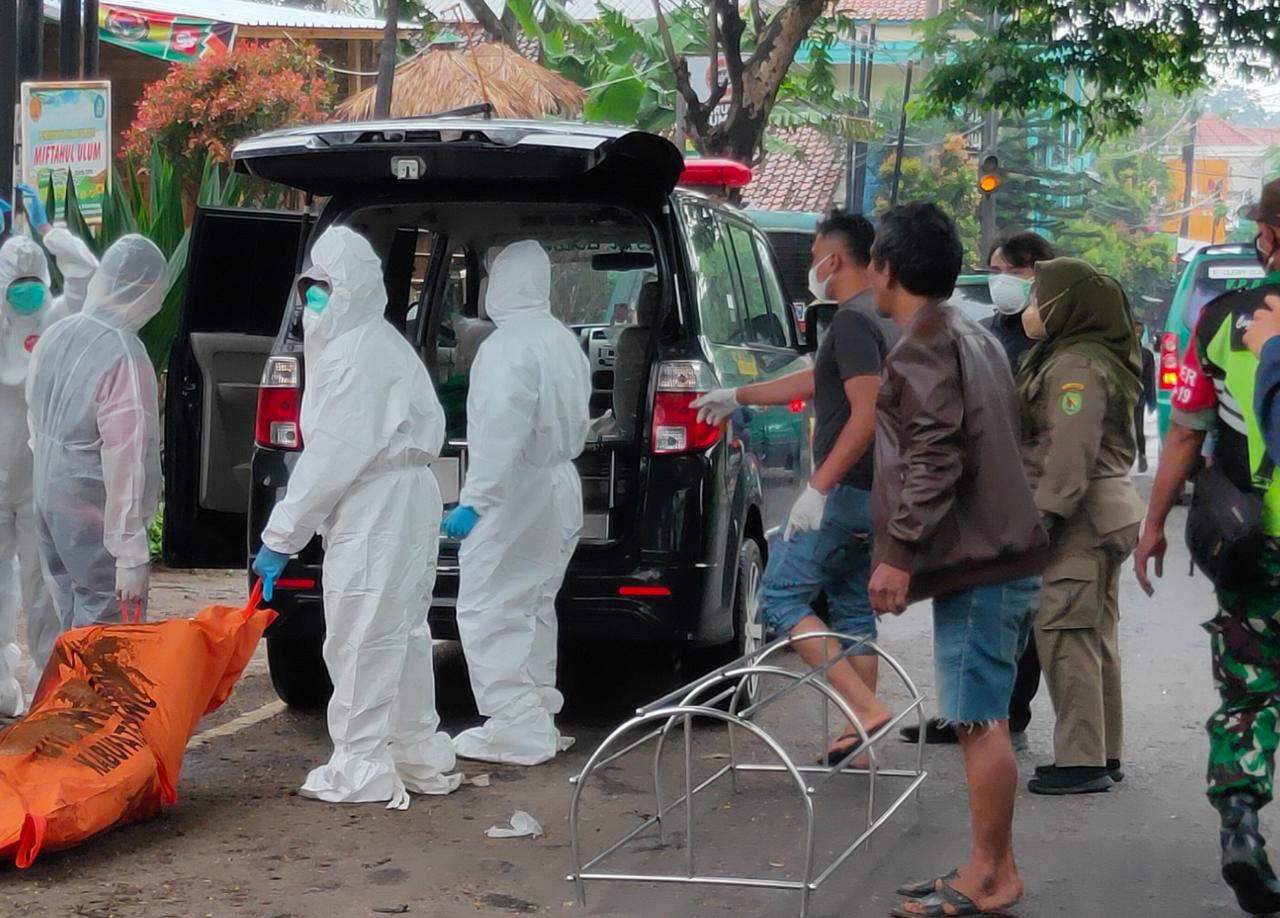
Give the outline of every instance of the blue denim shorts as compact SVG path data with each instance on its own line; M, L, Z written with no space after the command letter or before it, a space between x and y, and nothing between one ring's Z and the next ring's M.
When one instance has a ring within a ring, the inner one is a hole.
M766 628L778 634L789 633L804 617L815 614L810 605L820 592L825 592L828 602L827 625L834 631L875 639L878 624L870 606L867 589L870 573L870 492L838 484L828 495L821 527L816 530L795 533L789 542L779 536L772 545L760 593L761 614ZM854 653L871 653L870 648L860 648Z
M935 677L939 717L942 721L962 725L974 725L1006 720L1017 672L1017 662L1029 639L1041 592L1041 577L1032 577L973 588L935 597L933 601Z

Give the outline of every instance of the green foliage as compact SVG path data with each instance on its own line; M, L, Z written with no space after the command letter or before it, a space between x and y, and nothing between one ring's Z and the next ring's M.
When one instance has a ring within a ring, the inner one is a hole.
M1133 229L1123 223L1108 224L1093 217L1086 217L1066 221L1055 242L1061 252L1087 261L1099 270L1116 278L1129 297L1135 312L1142 313L1151 307L1151 301L1163 300L1173 290L1176 249L1175 237L1167 234L1152 233L1144 229Z
M995 109L1010 117L1046 111L1059 123L1080 125L1091 140L1125 135L1141 124L1147 96L1158 89L1185 98L1210 83L1215 69L1224 67L1246 76L1266 78L1280 56L1280 3L1245 0L1149 0L1137 5L1120 0L961 0L922 25L923 52L940 60L926 78L925 103L934 114ZM999 25L987 26L993 13Z
M95 233L83 218L72 188L68 187L67 208L67 228L86 241L99 256L120 237L132 233L140 234L154 242L168 260L169 284L162 310L139 332L157 371L163 371L167 363L170 347L177 329L184 287L190 230L185 219L187 183L158 148L153 146L146 171L149 180L144 190L136 163L126 162L123 177L118 169L114 174L100 227ZM260 196L244 175L224 175L222 166L209 155L203 162L195 200L202 205L240 206ZM262 199L266 207L278 203L280 192L277 188Z
M163 548L164 510L164 504L162 500L158 506L156 515L152 522L148 532L149 553L152 559L157 560L161 559Z
M902 202L915 201L932 201L942 207L955 221L965 246L966 265L972 266L981 263L981 255L977 251L979 232L977 217L979 194L976 185L976 168L972 158L964 148L963 138L957 135L923 155L904 156L901 171L898 200ZM889 196L895 160L894 152L890 151L880 167L879 176L883 193L877 200L877 208L883 210L889 206Z

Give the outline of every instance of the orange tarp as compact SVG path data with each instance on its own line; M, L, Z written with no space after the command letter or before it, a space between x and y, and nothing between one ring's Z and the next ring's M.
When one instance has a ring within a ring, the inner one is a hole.
M71 847L112 828L151 817L176 800L176 789L186 745L201 718L225 703L275 612L255 609L261 592L256 589L248 607L208 606L193 619L79 628L60 636L26 718L0 732L0 856L27 868L41 852Z

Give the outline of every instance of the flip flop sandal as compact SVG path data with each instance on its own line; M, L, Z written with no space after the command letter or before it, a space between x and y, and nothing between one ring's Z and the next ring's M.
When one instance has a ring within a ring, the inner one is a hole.
M830 767L844 760L861 745L861 741L856 732L843 734L831 747L818 758L818 764Z
M944 882L942 890L916 900L924 910L920 912L909 911L904 908L896 908L889 914L894 918L1017 918L1014 914L1005 910L983 910L970 898ZM953 911L946 911L946 905L952 906Z
M944 883L957 878L959 872L957 868L944 875L931 880L913 884L908 884L900 887L896 890L897 894L910 898L917 899L923 898L937 892L939 882Z

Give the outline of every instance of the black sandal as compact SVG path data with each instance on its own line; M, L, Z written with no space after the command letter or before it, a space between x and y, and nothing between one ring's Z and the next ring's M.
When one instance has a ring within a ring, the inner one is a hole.
M861 739L856 732L846 732L824 753L818 758L818 764L830 767L847 759L861 747Z
M1014 914L1005 910L990 911L981 909L971 898L944 882L941 890L916 900L923 908L922 912L909 911L901 907L895 909L889 914L894 918L1017 918ZM953 907L953 913L946 910L947 904Z
M937 892L939 883L945 884L949 881L957 878L960 870L957 868L944 875L927 881L902 886L897 889L895 893L909 898L920 899Z

